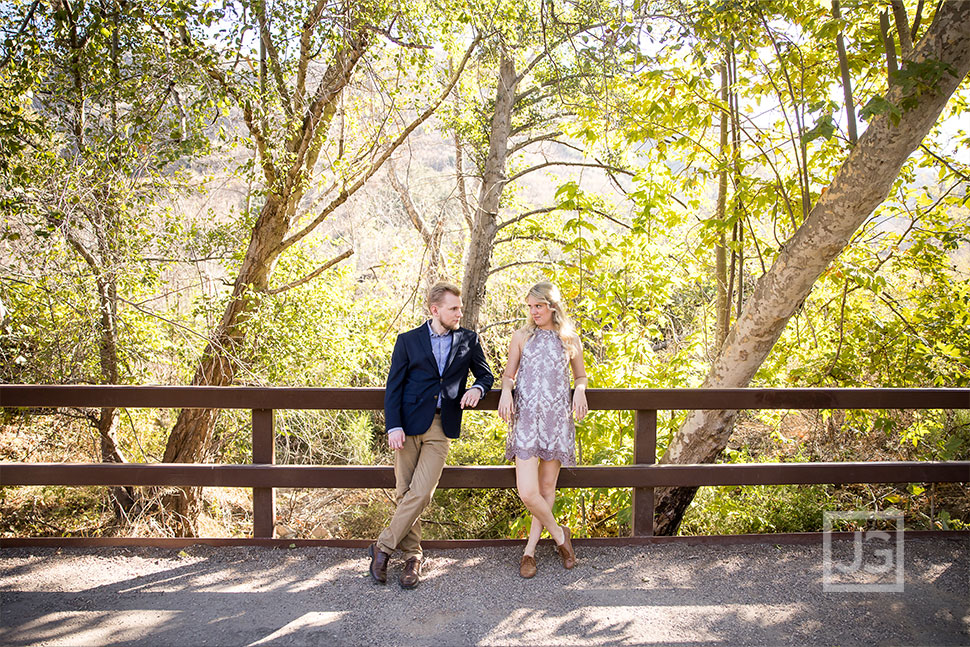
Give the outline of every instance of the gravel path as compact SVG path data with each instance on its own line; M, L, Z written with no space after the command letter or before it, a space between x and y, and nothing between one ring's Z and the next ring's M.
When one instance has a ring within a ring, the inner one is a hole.
M970 540L952 539L908 539L905 544L905 585L903 593L823 592L822 546L729 545L716 547L666 543L650 547L576 547L580 560L574 571L563 571L549 544L539 545L537 578L525 581L517 576L518 548L457 549L428 552L424 580L416 590L404 591L395 584L401 561L393 560L389 586L374 585L366 575L367 560L363 550L318 548L280 549L195 546L182 551L146 548L77 549L5 549L0 552L0 645L207 645L556 645L671 644L682 645L970 645ZM852 542L837 542L833 551L837 560L852 561Z

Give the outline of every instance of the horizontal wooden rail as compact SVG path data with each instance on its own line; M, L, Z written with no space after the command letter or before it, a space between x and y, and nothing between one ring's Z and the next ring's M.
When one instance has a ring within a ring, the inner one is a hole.
M393 468L386 466L275 466L275 410L382 410L384 390L379 388L345 388L132 386L0 385L0 406L25 409L31 414L45 414L59 407L188 408L243 409L252 410L253 465L200 464L52 464L0 462L0 486L51 485L247 487L253 489L253 542L275 546L275 488L394 488ZM634 465L562 468L559 487L632 487L631 542L653 540L654 488L673 486L970 482L970 461L928 462L772 463L749 464L655 465L658 410L867 409L970 409L970 389L592 389L586 392L590 409L633 411ZM514 488L514 468L507 466L445 467L439 486L445 488ZM495 410L499 394L492 390L481 402L479 409ZM349 545L358 540L332 539L331 545ZM132 540L149 546L152 538ZM12 539L0 539L0 545L11 545ZM105 542L128 540L108 537Z
M393 468L388 466L318 466L191 464L114 464L0 463L0 486L19 485L72 485L150 486L183 485L222 487L303 488L394 488ZM560 487L649 487L684 486L936 482L970 482L970 461L944 462L879 462L653 465L564 467L558 482ZM515 488L515 468L508 466L462 466L445 468L439 484L443 488Z
M92 386L0 385L0 406L42 408L59 407L206 408L233 409L290 409L377 410L383 408L383 388L225 387L188 386ZM914 389L892 388L860 389L769 389L743 388L739 389L588 389L587 398L591 410L794 409L970 409L970 389ZM481 402L480 408L490 410L497 409L499 393L493 389Z

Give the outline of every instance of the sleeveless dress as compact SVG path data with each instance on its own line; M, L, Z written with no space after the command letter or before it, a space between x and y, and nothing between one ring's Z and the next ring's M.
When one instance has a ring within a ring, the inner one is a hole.
M512 460L516 457L527 459L537 456L544 460L558 460L565 466L575 466L575 427L571 411L571 399L568 362L561 339L557 331L537 329L523 348L515 384L514 402L515 410L506 444L506 460Z

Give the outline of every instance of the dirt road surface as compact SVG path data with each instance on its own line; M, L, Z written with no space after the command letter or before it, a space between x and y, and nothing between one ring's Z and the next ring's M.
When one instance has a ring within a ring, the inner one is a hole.
M970 645L970 539L907 539L900 563L890 542L877 549L866 543L835 542L830 553L830 576L826 576L823 545L801 546L761 544L717 546L666 544L644 547L577 547L580 562L571 572L561 568L550 544L539 545L537 577L525 581L517 575L518 547L428 551L423 582L410 592L397 586L400 559L392 561L388 586L374 585L366 574L368 562L364 551L332 548L285 549L194 546L181 550L146 548L69 549L9 548L0 551L0 645L134 646L339 645L617 645L652 644L699 645ZM902 592L875 592L871 586L895 586L895 575L902 575ZM864 590L825 591L825 582Z

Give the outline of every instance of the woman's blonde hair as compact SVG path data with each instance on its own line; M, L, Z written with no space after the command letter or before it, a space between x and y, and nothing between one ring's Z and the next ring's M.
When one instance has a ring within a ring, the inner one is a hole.
M554 330L558 333L568 358L572 358L576 351L574 340L576 335L575 326L566 313L559 288L553 283L546 281L542 281L531 287L523 300L525 302L531 296L536 300L547 304L552 313L552 321ZM528 317L525 326L521 329L527 332L525 342L527 343L535 333L537 326L532 318Z

